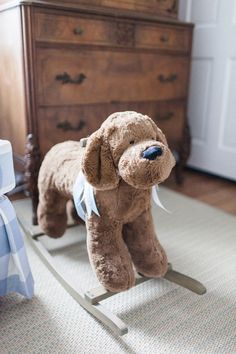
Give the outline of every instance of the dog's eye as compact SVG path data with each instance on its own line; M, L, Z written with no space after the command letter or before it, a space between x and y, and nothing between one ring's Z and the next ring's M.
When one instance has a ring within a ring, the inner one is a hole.
M135 143L134 139L133 141L132 139L130 142L131 145Z

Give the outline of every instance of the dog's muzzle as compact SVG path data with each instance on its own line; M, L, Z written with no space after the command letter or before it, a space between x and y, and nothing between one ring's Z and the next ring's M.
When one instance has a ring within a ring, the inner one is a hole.
M148 148L142 152L142 157L149 160L155 160L155 159L163 154L163 151L161 147L157 146L153 146Z

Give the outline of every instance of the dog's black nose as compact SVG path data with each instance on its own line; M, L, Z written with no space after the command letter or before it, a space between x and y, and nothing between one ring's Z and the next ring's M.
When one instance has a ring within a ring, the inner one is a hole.
M143 150L142 157L147 159L150 160L155 160L157 157L162 155L163 151L160 147L156 146L154 146L147 148L144 152Z

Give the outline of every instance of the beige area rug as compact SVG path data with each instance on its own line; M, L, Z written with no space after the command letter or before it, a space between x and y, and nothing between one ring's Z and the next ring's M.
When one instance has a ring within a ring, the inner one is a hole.
M198 296L165 280L152 280L102 302L123 319L129 328L129 333L122 337L117 337L102 325L77 304L55 279L28 245L28 253L36 285L35 299L28 301L14 294L0 299L0 353L89 353L146 353L150 354L167 353L236 353L236 218L203 204L182 196L167 189L162 188L160 192L161 201L173 214L168 214L154 207L155 222L159 237L168 254L169 260L177 270L196 278L206 286L208 291L206 295ZM60 268L77 284L84 290L94 286L96 281L89 264L86 252L84 227L77 229L71 229L71 245L62 247L69 235L64 236L61 240L45 240ZM15 202L15 206L20 212L29 213L20 202Z

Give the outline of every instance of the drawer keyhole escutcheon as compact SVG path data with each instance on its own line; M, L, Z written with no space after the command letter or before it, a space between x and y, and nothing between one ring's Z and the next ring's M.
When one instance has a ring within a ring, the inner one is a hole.
M76 27L73 31L74 34L77 35L81 35L85 32L84 31L81 27Z
M73 126L69 121L65 120L66 121L60 122L58 123L56 127L59 129L63 130L64 132L71 131L78 131L82 130L85 125L85 122L82 120L79 121L77 125Z
M58 74L55 79L58 81L61 81L62 84L82 84L85 79L86 79L86 75L82 73L78 74L74 79L72 78L71 77L68 73L64 72L63 74Z
M168 9L166 10L170 13L177 13L178 9L178 1L176 0L172 0L173 2L172 1L172 6Z
M164 34L160 36L160 40L162 43L166 43L169 42L169 38L170 39L168 35L166 34Z
M178 77L177 74L170 74L169 76L165 76L161 74L161 75L158 76L158 80L162 83L171 83L176 81Z

